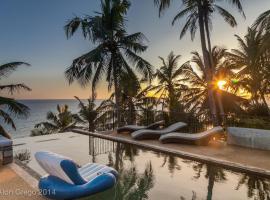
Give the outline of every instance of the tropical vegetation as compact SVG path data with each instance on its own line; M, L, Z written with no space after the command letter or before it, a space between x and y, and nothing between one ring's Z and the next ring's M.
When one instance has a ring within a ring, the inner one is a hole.
M55 133L61 133L70 131L74 128L76 128L76 125L84 122L80 117L78 114L73 114L69 109L68 105L57 105L57 112L59 113L55 113L51 111L48 112L46 117L47 121L43 122L41 122L35 125L35 129L33 129L31 134L32 136L45 135Z
M82 18L78 17L73 18L66 24L65 29L67 37L69 38L80 28L82 29L83 35L86 39L90 40L96 47L73 61L72 65L66 70L65 74L70 83L74 82L75 79L82 85L87 85L91 80L93 91L103 76L105 76L108 83L108 88L110 91L114 87L114 93L116 114L117 122L120 123L121 87L121 79L123 72L132 76L136 76L134 69L146 79L151 79L152 75L152 65L138 55L148 49L145 43L146 37L140 32L128 34L126 28L126 14L130 6L130 2L127 0L107 0L105 1L101 1L101 11L95 16L89 16L87 15Z
M6 129L6 125L10 126L12 129L16 130L16 126L14 120L14 118L21 117L25 118L28 117L29 113L29 109L27 106L12 98L5 97L1 95L0 98L0 115L1 119L0 130L0 135L2 135L5 137L9 138L11 137ZM19 66L23 65L30 66L28 63L22 62L10 62L12 63L8 63L1 65L0 66L0 80L7 78L11 75L11 73L15 71ZM2 94L6 92L10 95L12 95L16 92L19 92L20 90L31 91L29 87L22 83L18 83L20 84L8 84L0 85L0 90Z

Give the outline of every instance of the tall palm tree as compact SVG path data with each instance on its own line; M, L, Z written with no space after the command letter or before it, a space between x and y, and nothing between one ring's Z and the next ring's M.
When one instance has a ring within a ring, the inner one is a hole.
M3 96L0 96L0 116L3 120L4 123L11 126L14 130L16 130L16 126L13 117L27 117L29 113L29 108L25 105L19 102L12 98L8 98ZM31 66L27 63L23 62L10 62L12 63L8 63L1 65L0 66L0 80L4 78L6 78L20 66L22 65ZM12 95L15 92L17 92L21 90L31 91L31 89L27 86L25 84L21 83L22 84L16 84L0 85L0 91L3 92L5 91ZM1 123L0 128L0 134L6 137L10 138L10 136L5 129Z
M45 128L49 133L60 132L60 133L64 132L71 131L72 128L75 128L78 123L84 123L84 121L76 114L72 114L69 110L68 105L60 106L62 105L57 105L57 109L58 113L57 114L50 111L47 113L47 117L45 118L49 121L39 123L35 125L35 128Z
M202 56L197 52L192 52L193 56L190 62L187 63L183 69L183 73L188 80L191 87L186 93L185 99L187 103L186 104L190 112L195 112L200 115L208 113L207 99L209 98L207 90L208 90L206 76L204 69L204 65ZM229 77L233 77L233 72L232 72L230 63L226 61L225 57L228 53L226 49L221 47L216 46L212 48L213 67L214 65L213 72L213 84L217 85L216 82L218 80L225 80L229 83L231 78ZM220 90L216 85L213 93L218 93L221 97L222 104L224 105L224 110L227 112L242 112L241 103L246 102L243 98L239 97L234 94L224 90Z
M198 28L199 27L202 52L203 55L204 69L206 77L208 90L207 90L209 98L208 98L210 110L215 124L217 123L217 109L214 97L212 86L212 70L211 45L210 34L211 20L213 13L217 11L225 20L227 22L232 26L236 26L236 21L232 15L226 10L217 4L218 0L182 0L183 8L175 17L172 23L174 24L176 20L180 19L187 16L186 23L181 31L180 38L184 36L188 29L190 31L192 40L193 39ZM154 0L155 4L159 5L159 10L160 14L169 7L172 1L170 0ZM236 6L240 12L244 15L243 8L242 10L241 0L230 0L226 2L228 2L234 6ZM206 46L208 41L208 47Z
M180 55L176 55L172 52L168 55L167 60L163 59L165 58L159 57L162 63L162 66L156 71L155 76L158 80L158 84L157 85L152 87L152 91L153 89L155 91L155 95L159 95L162 100L163 98L166 102L166 106L169 112L169 116L172 117L171 116L176 114L176 112L180 112L182 113L184 112L183 107L180 103L179 100L181 96L182 92L182 91L187 90L188 87L183 83L186 79L181 78L181 76L183 72L182 66L178 66L178 62L181 56Z
M77 79L81 85L86 85L92 78L92 87L95 88L98 82L99 82L103 75L106 75L106 80L108 83L108 88L110 89L114 87L116 107L118 123L120 120L120 78L122 73L134 74L134 68L147 79L151 78L152 74L152 67L148 62L138 55L146 50L147 46L143 43L146 39L144 35L140 32L129 35L126 30L126 20L125 16L130 6L130 2L127 0L106 0L101 2L101 11L95 16L85 16L82 18L76 17L68 22L65 28L67 37L69 38L81 27L84 37L90 40L97 45L94 49L74 60L71 66L65 72L66 76L70 83Z
M87 104L84 103L80 98L75 96L75 100L76 98L79 102L79 108L80 108L79 112L79 116L80 116L82 120L86 121L88 124L88 129L91 133L92 132L95 130L95 120L97 119L98 113L96 109L95 100L95 95L92 96L94 97L87 99Z
M266 101L266 95L269 94L269 79L270 65L269 54L270 46L269 44L270 38L265 36L262 30L257 30L249 27L248 32L244 38L239 37L241 36L236 35L239 45L239 49L233 49L231 53L227 56L231 60L233 67L240 69L236 76L239 80L239 83L245 90L251 94L251 98L257 106L262 102L270 116L270 110Z

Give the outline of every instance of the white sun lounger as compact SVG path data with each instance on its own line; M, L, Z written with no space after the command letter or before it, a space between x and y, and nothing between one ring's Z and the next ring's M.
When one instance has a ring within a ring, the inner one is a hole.
M159 130L155 130L145 129L136 131L131 134L132 138L135 139L139 140L144 139L157 139L162 135L172 132L176 131L186 126L187 124L183 122L178 122L171 125L166 128Z
M185 133L181 133L175 132L169 133L165 135L163 135L158 139L163 143L182 143L187 144L204 145L208 145L209 141L214 137L217 136L221 136L219 135L225 132L221 126L218 126L203 132L194 134Z
M147 126L130 125L128 125L121 127L117 129L117 133L128 132L132 132L144 129L156 129L163 125L164 125L164 121L162 120L163 121L159 121L151 124Z

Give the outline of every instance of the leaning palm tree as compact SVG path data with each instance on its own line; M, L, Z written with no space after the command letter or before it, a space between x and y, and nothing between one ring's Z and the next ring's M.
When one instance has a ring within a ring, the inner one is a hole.
M95 130L95 121L98 115L98 111L96 110L95 99L95 95L92 96L94 97L87 99L87 104L84 103L79 97L75 96L75 100L76 98L79 102L79 106L80 110L79 111L79 115L81 118L83 120L88 123L88 129L91 133L92 132Z
M219 0L182 0L183 8L175 17L172 23L174 24L176 20L186 17L186 22L181 32L180 37L181 39L185 34L189 30L191 34L191 38L193 39L198 28L200 32L200 38L204 65L204 69L206 77L208 90L208 98L210 110L213 118L214 123L217 123L217 110L213 92L212 85L212 80L213 76L212 71L213 66L212 61L211 54L211 45L210 34L211 20L213 16L214 12L218 12L231 26L236 26L236 21L232 15L218 4ZM159 12L160 14L165 10L170 7L172 0L154 0L155 4L159 6ZM244 15L243 8L242 10L241 0L230 0L226 2L228 2L234 6L236 6L240 12ZM208 48L206 47L208 42Z
M68 22L65 28L67 37L69 38L81 27L84 37L97 45L94 49L74 60L71 66L65 72L66 76L70 83L77 79L81 85L86 85L92 78L92 86L94 89L104 74L105 75L109 90L114 86L116 109L116 111L118 122L120 122L120 90L121 92L120 83L120 78L122 73L135 74L133 67L147 79L151 78L152 74L152 67L148 62L138 55L146 50L147 46L143 43L146 39L142 33L138 32L130 35L127 33L125 24L126 20L125 16L130 6L130 2L127 0L108 0L104 1L101 1L101 11L95 16L85 16L82 18L76 17Z
M236 78L239 79L239 83L245 90L251 94L251 99L257 106L263 103L270 116L270 110L267 103L266 99L266 95L269 94L269 83L270 66L269 53L270 47L269 43L270 39L264 35L263 30L257 30L249 27L248 32L244 38L239 37L241 36L236 35L239 45L239 49L233 49L231 53L227 56L231 61L233 66L239 70L237 74Z
M16 130L16 126L13 117L27 117L29 113L29 108L25 105L19 102L12 98L8 98L6 97L0 96L0 117L3 119L2 122L10 126L15 130ZM21 62L11 62L13 63L9 63L1 65L0 66L0 80L7 77L20 66L22 65L31 66L27 63ZM31 89L27 86L26 85L21 83L21 84L0 85L0 91L3 92L5 91L12 95L15 92L22 90L30 91ZM7 132L2 124L0 126L0 134L6 137L10 138L10 136Z
M48 133L53 133L58 132L60 133L70 131L74 128L75 128L78 123L84 123L84 122L77 114L73 114L69 111L68 106L69 105L65 105L63 106L57 105L57 109L58 113L57 114L50 111L47 113L47 117L45 118L49 121L39 123L35 125L35 128L39 129L39 128L47 130Z
M177 113L181 113L182 114L184 112L183 107L179 100L180 100L183 91L187 90L188 86L184 84L185 79L181 78L181 76L183 72L182 68L184 67L182 66L178 66L178 62L181 56L180 55L176 55L172 52L168 55L167 60L163 59L165 58L159 57L162 63L162 66L156 71L155 76L156 77L158 81L157 85L152 87L152 90L155 91L155 95L159 95L159 98L163 100L166 108L167 108L169 115L170 118Z

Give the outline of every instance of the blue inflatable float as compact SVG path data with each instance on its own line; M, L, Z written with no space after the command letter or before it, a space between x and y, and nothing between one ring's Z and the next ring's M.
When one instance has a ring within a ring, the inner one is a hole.
M114 186L116 182L118 174L116 170L112 168L105 165L94 163L90 163L80 167L71 159L51 152L37 152L35 155L36 160L40 165L48 174L40 179L39 183L39 187L42 194L48 198L53 199L72 199L79 198L92 195L106 190Z

